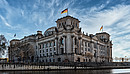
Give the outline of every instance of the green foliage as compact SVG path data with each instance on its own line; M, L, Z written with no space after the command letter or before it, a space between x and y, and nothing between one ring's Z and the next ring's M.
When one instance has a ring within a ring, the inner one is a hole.
M5 52L6 49L7 51L7 41L5 37L3 36L5 35L0 35L0 59L3 55L7 54Z

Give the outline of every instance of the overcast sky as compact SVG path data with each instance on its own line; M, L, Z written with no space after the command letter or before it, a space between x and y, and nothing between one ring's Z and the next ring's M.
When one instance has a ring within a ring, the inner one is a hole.
M113 43L113 57L117 56L118 57L130 56L130 10L130 0L0 0L0 34L3 34L9 40L13 39L14 37L15 32L16 34L16 38L19 39L31 34L35 34L37 30L40 30L44 32L44 31L50 27L55 26L56 26L56 22L55 21L59 18L66 16L66 13L62 14L61 15L61 11L67 8L69 9L69 15L79 19L81 21L80 23L80 27L82 27L82 31L89 34L91 33L94 34L101 31L99 31L99 30L102 25L104 26L104 31L109 33L111 35L111 39Z

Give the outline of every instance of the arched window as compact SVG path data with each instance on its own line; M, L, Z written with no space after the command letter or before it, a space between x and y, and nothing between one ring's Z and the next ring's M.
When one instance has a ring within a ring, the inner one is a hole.
M60 42L63 46L64 42L63 38L61 38Z
M76 26L77 28L77 24L76 22Z

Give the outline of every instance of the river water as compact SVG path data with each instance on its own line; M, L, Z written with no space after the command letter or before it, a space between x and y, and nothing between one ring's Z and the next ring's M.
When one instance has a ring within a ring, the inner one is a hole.
M130 69L109 69L105 70L75 70L77 71L73 70L66 70L62 71L64 70L60 71L0 71L0 74L130 74Z

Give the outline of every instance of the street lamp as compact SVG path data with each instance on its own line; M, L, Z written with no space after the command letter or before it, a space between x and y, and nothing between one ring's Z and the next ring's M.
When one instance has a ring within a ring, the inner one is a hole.
M125 56L125 63L126 61L127 58L126 57L128 56Z

